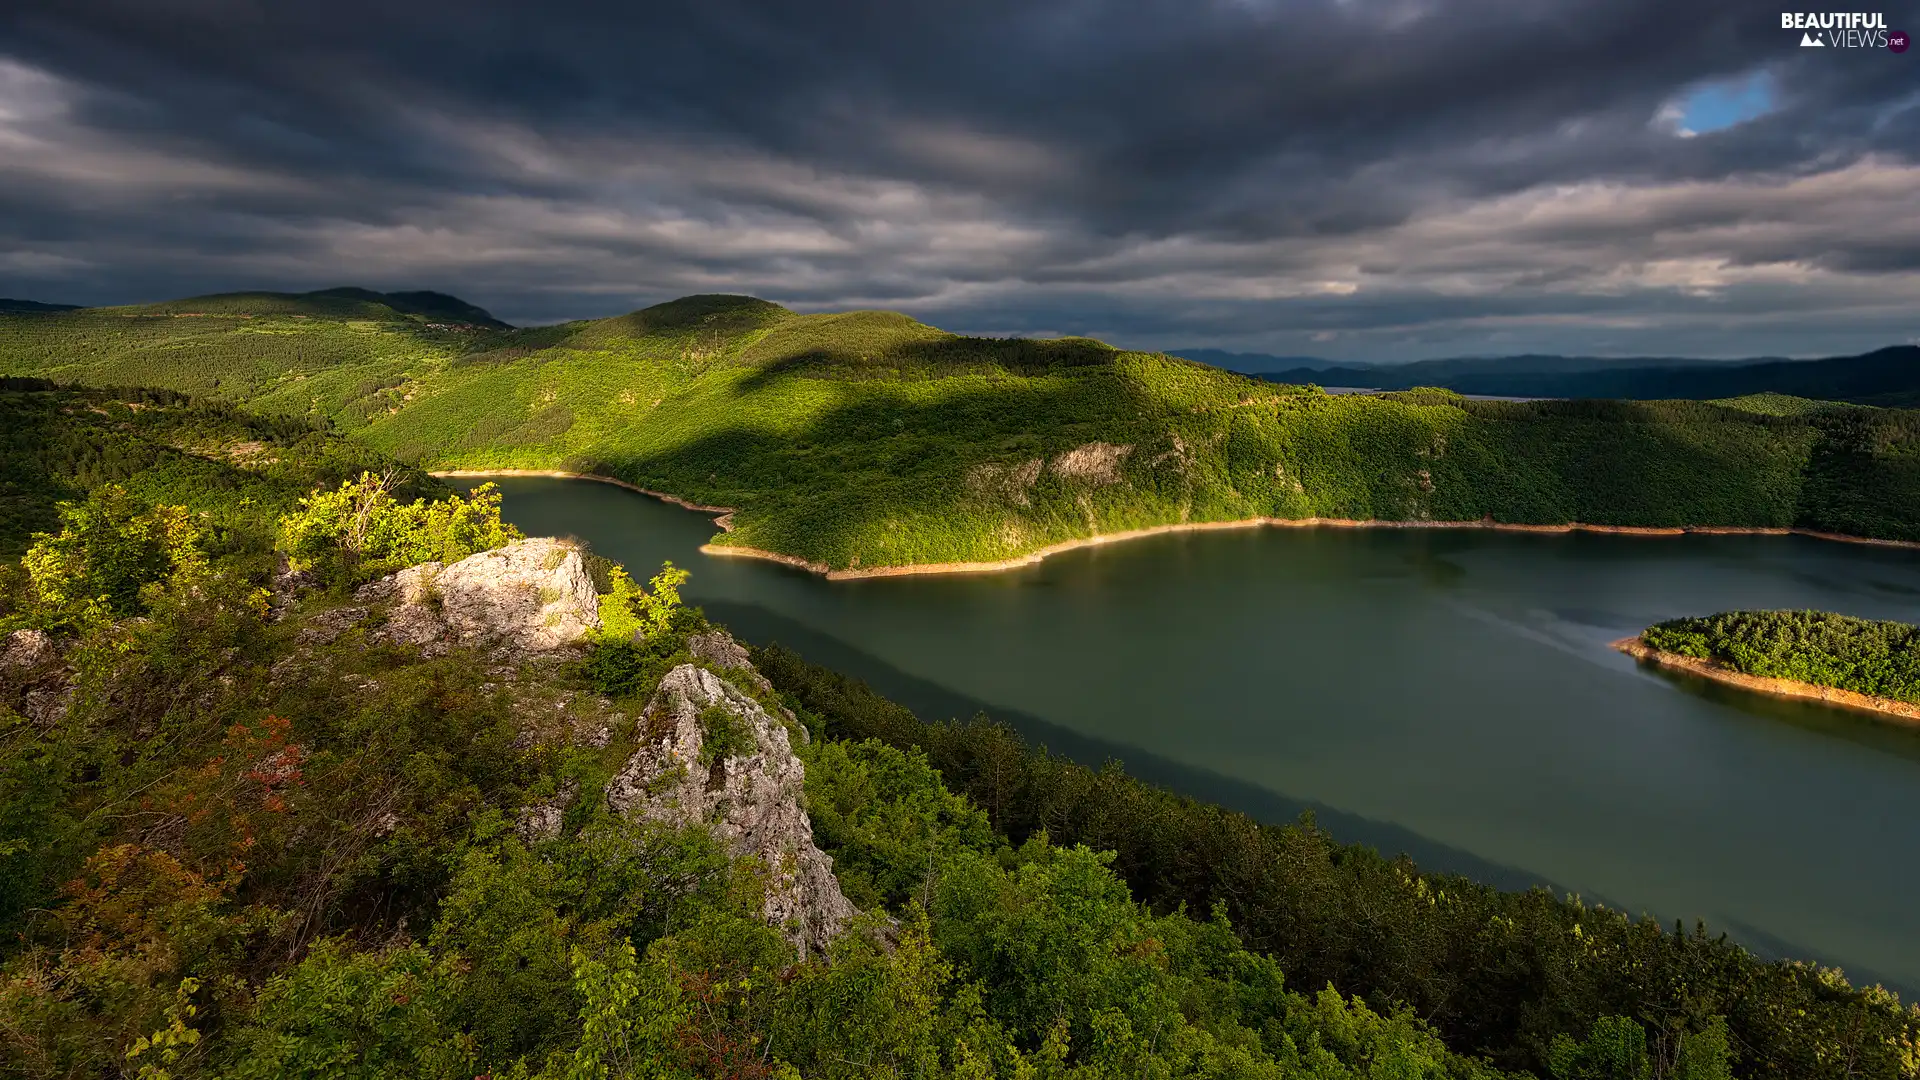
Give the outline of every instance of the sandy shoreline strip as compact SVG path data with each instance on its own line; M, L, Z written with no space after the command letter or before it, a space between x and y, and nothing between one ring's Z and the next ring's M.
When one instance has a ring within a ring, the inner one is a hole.
M1804 682L1751 675L1733 670L1715 662L1663 651L1647 645L1638 635L1613 642L1612 647L1642 661L1700 676L1717 682L1768 695L1818 700L1826 703L1911 723L1920 723L1920 706L1913 703Z
M1174 523L1074 539L1046 546L1021 556L999 561L931 563L860 568L838 569L796 556L739 545L705 544L699 551L709 555L760 559L799 568L832 580L946 574L1003 572L1037 564L1049 556L1071 550L1170 533L1265 527L1315 528L1484 529L1496 531L1555 534L1581 532L1660 537L1690 535L1798 535L1839 542L1912 549L1920 548L1920 542L1874 539L1795 528L1699 526L1681 527L1606 526L1583 523L1551 524L1519 524L1488 521L1393 521L1321 518L1288 519L1265 517L1227 521ZM733 508L706 506L603 475L560 471L496 470L432 471L431 476L452 478L535 477L582 479L610 484L698 512L716 514L716 524L723 532L731 531Z

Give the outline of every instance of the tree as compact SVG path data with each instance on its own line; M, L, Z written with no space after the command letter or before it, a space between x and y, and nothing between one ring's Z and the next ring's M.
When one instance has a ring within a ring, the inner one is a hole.
M119 486L108 484L94 490L85 502L60 504L63 529L57 534L40 533L22 560L43 609L43 614L85 625L144 613L146 602L142 595L147 586L205 571L206 561L199 547L200 531L190 513L183 506L148 506Z

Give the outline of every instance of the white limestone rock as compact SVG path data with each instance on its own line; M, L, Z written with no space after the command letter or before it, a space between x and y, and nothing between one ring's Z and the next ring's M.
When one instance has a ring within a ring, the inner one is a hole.
M578 547L554 538L531 538L466 558L447 566L433 561L409 568L363 587L355 595L359 602L395 601L376 637L386 641L420 646L427 651L442 651L450 644L485 645L517 652L547 652L573 644L600 627L597 594Z
M673 825L707 824L736 854L758 858L768 872L765 918L784 931L804 955L819 953L859 913L834 880L831 857L817 848L803 803L804 766L793 754L786 726L736 687L704 668L686 663L668 672L642 716L643 743L607 787L608 802L616 812ZM730 753L704 753L715 723L727 723L739 734Z

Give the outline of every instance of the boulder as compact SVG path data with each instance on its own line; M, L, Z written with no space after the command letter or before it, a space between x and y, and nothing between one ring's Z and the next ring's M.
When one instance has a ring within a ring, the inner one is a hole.
M0 669L17 669L24 671L50 666L59 660L59 654L50 635L39 629L24 629L14 631L6 637L4 647L0 647Z
M361 588L354 596L360 603L395 602L376 637L390 642L442 649L450 644L485 645L516 652L547 652L576 642L600 627L597 592L577 546L554 538L532 538L468 557L450 565L432 562L414 566Z
M757 858L768 872L765 914L806 955L819 953L859 913L834 880L831 857L817 848L803 803L804 767L792 751L787 727L739 688L704 668L688 663L668 672L642 715L643 743L607 787L607 800L615 812L678 826L706 823L738 855Z

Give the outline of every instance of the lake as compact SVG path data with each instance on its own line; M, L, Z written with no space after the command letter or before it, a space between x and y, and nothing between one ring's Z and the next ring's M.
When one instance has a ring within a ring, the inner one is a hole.
M644 580L666 558L693 571L683 596L749 642L781 641L812 660L857 676L931 720L989 712L1056 750L1095 764L1118 757L1133 774L1276 821L1310 809L1335 836L1513 888L1537 883L1671 922L1701 919L1763 953L1819 960L1920 997L1920 789L1920 732L1812 703L1765 698L1639 666L1607 645L1659 619L1739 608L1812 608L1920 622L1920 552L1793 537L1546 535L1469 530L1247 530L1167 535L1072 551L1011 573L829 581L766 561L698 555L712 520L609 485L569 479L501 478L506 516L530 535L576 535Z

